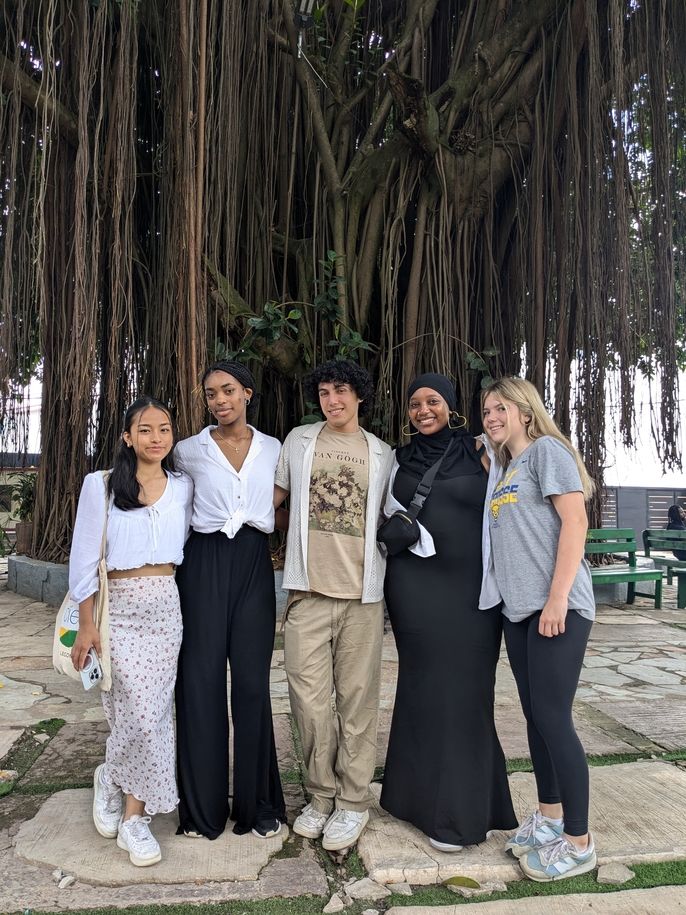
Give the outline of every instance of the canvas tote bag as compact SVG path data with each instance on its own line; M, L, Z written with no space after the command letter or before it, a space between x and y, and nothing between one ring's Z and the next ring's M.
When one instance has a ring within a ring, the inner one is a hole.
M111 671L109 638L108 584L106 562L106 540L109 509L109 499L105 485L105 501L106 505L105 520L101 541L98 569L98 589L94 598L94 622L100 634L101 650L99 657L103 673L101 688L106 691L111 689ZM68 591L57 613L53 642L53 665L56 670L77 681L81 681L80 672L74 668L71 658L71 649L76 639L79 625L79 603L72 600ZM103 473L103 482L107 482L108 473Z

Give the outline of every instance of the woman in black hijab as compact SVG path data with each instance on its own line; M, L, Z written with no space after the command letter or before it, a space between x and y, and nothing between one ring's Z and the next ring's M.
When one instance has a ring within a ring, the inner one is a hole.
M681 531L686 530L686 513L679 505L675 504L668 509L668 522L666 526L666 530L677 530ZM676 549L672 551L675 558L681 561L686 560L686 550Z
M381 797L381 807L423 831L434 848L448 853L484 841L489 830L515 829L517 823L509 791L504 756L494 726L495 671L500 649L502 619L498 606L480 611L479 600L482 583L482 521L489 465L482 443L467 431L465 418L458 415L455 388L446 376L432 373L419 376L407 389L410 443L396 451L397 467L391 482L392 496L406 508L423 476L450 446L418 519L433 540L434 555L424 535L418 545L388 558L384 591L398 651L398 681Z

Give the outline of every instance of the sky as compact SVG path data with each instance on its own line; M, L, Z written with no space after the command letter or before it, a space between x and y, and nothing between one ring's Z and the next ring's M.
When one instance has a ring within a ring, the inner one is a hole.
M639 378L636 383L636 400L639 412L639 436L636 448L629 451L614 441L613 424L616 410L610 403L606 422L607 430L607 462L605 470L605 485L610 486L624 486L657 487L686 489L686 474L679 471L664 473L651 438L648 408L648 386ZM29 438L29 451L38 452L40 447L39 428L41 384L34 381L26 393L29 399L31 415ZM682 373L680 381L683 399L686 403L686 373ZM682 427L682 451L686 469L686 438Z
M635 447L630 450L625 449L620 443L614 441L614 430L618 408L609 402L606 420L606 444L607 458L605 470L605 485L610 486L624 486L657 487L686 489L686 473L676 470L664 473L650 432L649 398L650 393L647 381L637 373L634 384L634 393L637 412L638 435ZM686 372L682 372L679 379L680 385L680 404L686 403ZM682 418L681 429L681 452L684 457L684 467L686 470L686 437L684 433L684 422ZM653 392L653 401L659 404L659 395Z

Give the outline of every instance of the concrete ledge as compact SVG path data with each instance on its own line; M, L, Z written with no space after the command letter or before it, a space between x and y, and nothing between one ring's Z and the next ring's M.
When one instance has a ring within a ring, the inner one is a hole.
M614 863L632 864L677 860L686 857L686 838L684 834L683 811L686 807L686 771L671 763L650 760L638 762L590 768L591 790L590 827L596 842L599 864ZM375 802L370 809L370 822L358 841L358 853L370 877L381 884L406 882L412 885L426 885L440 883L453 876L469 877L480 883L496 881L507 883L524 877L516 861L505 852L504 845L508 833L492 832L483 844L467 847L456 855L432 849L426 836L409 823L395 819ZM516 772L509 779L515 808L520 820L536 805L534 775ZM372 785L372 792L378 797L379 786Z
M33 819L22 824L16 838L15 854L29 862L60 868L83 882L113 886L128 886L139 883L150 884L201 883L231 881L255 881L272 856L280 851L290 832L285 824L278 835L263 840L250 834L240 836L233 834L231 822L218 840L192 839L176 835L177 813L155 816L153 831L163 850L163 860L153 867L141 868L132 866L127 854L118 849L114 841L103 838L96 833L92 821L92 791L88 789L68 789L50 796Z
M41 561L22 555L8 556L8 588L17 593L53 606L59 606L68 590L68 565Z
M68 590L68 564L59 564L37 560L22 555L8 557L8 589L20 594L53 606L59 606ZM286 607L287 592L282 590L283 570L275 570L276 609L277 619L281 618Z

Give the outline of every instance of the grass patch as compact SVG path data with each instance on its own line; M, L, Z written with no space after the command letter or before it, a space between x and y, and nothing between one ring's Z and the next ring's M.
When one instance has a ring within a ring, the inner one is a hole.
M357 879L362 879L368 875L362 863L356 848L355 846L346 858L344 865L349 877L353 877Z
M280 771L280 776L282 784L301 784L301 774L299 768L297 769L289 769Z
M91 908L84 910L70 910L70 915L118 915L124 911L128 915L320 915L326 900L321 897L305 896L292 899L277 898L252 901L209 904L194 904L190 902L174 905L142 905L123 908L117 907ZM7 915L33 915L32 910L21 910ZM352 915L353 909L347 909L347 915Z
M21 736L8 753L0 762L1 769L17 770L18 775L15 781L6 783L0 786L0 797L9 794L38 758L65 722L62 718L42 720L36 724L25 729ZM41 743L35 739L35 734L47 734L51 739Z
M17 784L15 789L17 794L25 796L51 794L64 790L90 788L93 786L93 779L85 781L81 780L76 781L52 782L40 782L28 784Z
M686 860L634 865L629 867L635 872L635 879L620 886L597 884L595 873L553 883L539 884L525 879L510 884L507 893L495 893L480 900L463 898L442 886L415 888L411 897L393 895L388 901L389 905L401 906L416 905L449 905L474 904L480 901L516 900L517 899L565 895L576 893L592 893L596 894L616 892L626 889L649 889L661 886L673 886L686 885Z
M531 760L528 758L514 758L506 760L506 767L508 775L517 772L532 772L533 770Z
M587 755L586 759L589 767L601 767L635 762L645 760L661 760L669 762L676 762L686 760L686 750L679 750L670 752L654 753L643 751L602 755ZM506 761L508 775L517 772L533 772L532 764L530 758L514 758Z
M284 843L280 851L270 857L270 860L279 859L291 859L299 857L303 849L304 839L291 830L289 836Z
M33 731L36 733L47 733L51 738L55 736L64 725L66 723L64 719L58 718L42 720L33 726Z
M622 753L602 755L587 755L587 760L589 767L599 767L629 763L640 761L652 758L652 753L638 751L634 753Z

